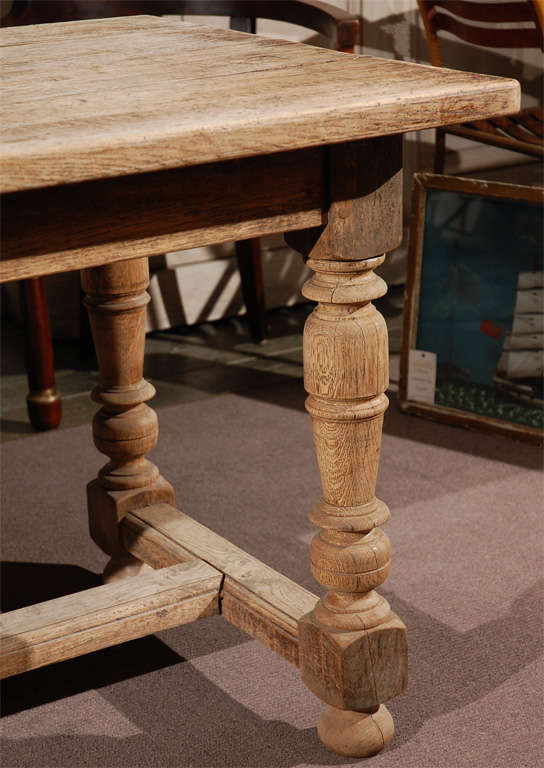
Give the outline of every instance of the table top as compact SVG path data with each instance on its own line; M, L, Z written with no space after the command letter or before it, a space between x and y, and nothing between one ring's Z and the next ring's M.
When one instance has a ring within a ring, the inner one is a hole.
M519 87L517 81L367 56L351 55L300 44L182 22L174 18L140 16L10 28L0 31L2 58L2 147L0 152L1 190L12 191L226 160L432 127L518 111Z

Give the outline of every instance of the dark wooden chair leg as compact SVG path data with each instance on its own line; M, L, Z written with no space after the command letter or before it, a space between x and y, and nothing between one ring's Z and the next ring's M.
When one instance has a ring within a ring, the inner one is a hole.
M81 289L80 293L81 299L80 307L79 340L79 358L81 367L85 369L92 369L97 370L98 366L90 322L88 313L83 302L85 297L85 292Z
M53 352L49 317L42 278L33 278L20 282L20 289L24 323L25 343L25 355L29 389L27 397L27 407L29 418L33 426L39 430L53 429L59 426L62 414L61 396L56 392Z
M446 135L444 131L440 129L436 129L435 147L434 156L434 173L442 174L444 173L446 148L445 143L446 139Z
M236 242L235 246L241 280L242 292L247 311L247 318L251 337L256 342L262 341L266 336L266 320L263 273L260 244L259 239L255 238L249 240Z

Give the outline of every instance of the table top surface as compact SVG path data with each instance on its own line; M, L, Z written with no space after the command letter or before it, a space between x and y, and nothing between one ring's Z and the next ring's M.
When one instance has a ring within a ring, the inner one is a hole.
M212 162L409 131L515 112L519 107L519 86L517 81L373 57L346 54L310 46L183 22L173 18L143 16L10 28L0 31L2 58L2 146L0 152L3 191L12 191Z

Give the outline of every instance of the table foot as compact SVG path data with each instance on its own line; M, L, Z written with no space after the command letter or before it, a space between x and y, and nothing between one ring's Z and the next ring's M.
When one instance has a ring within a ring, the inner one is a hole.
M321 716L318 726L318 734L323 744L329 749L344 756L356 758L367 757L374 755L390 744L394 733L394 726L392 717L387 708L382 704L375 713L364 713L342 710L326 705Z

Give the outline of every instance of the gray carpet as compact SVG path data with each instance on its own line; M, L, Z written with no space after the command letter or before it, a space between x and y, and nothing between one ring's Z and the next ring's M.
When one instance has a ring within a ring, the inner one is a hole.
M408 691L389 704L397 726L393 745L370 761L350 761L327 752L318 742L315 726L322 705L303 686L293 668L218 617L12 678L3 684L3 766L66 766L198 766L202 768L370 765L376 768L536 767L543 758L541 663L543 490L539 449L504 438L482 435L400 414L394 403L387 413L378 492L391 507L392 521L385 526L394 547L393 571L382 591L409 627L410 681ZM228 395L160 410L161 439L152 456L176 488L177 506L310 589L319 590L309 571L308 545L314 529L307 519L309 505L321 495L310 431L299 381L244 396ZM85 427L13 441L3 446L3 585L4 610L95 585L106 558L86 536L85 484L102 462Z

